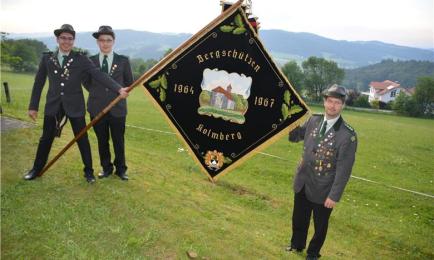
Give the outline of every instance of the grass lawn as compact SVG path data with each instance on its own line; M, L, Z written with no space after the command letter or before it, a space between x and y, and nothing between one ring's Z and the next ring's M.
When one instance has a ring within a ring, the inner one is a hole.
M171 129L141 89L137 88L128 97L129 113L126 124L140 127L128 127L126 135L126 151L130 180L124 183L116 177L100 180L94 185L88 185L82 175L82 165L77 146L73 146L43 177L33 181L23 181L22 176L32 165L42 128L42 113L45 95L41 101L39 118L34 128L14 130L1 134L1 259L187 259L187 251L197 252L199 259L304 259L305 255L288 254L283 250L290 236L293 199L292 183L296 164L301 157L302 144L290 144L284 137L249 160L214 184L210 183L175 135L143 129L155 129L171 133ZM434 195L434 120L429 120L353 111L345 111L342 116L357 130L359 143L353 175L381 183L373 183L354 178L350 180L343 197L331 216L329 232L322 251L323 259L434 259L434 198L419 195L389 187L394 186L427 194ZM1 103L4 115L29 121L26 114L34 76L2 72L1 81L9 81L12 103L7 103L2 89ZM72 138L72 131L68 123L61 137L54 141L51 157L61 150ZM100 171L95 134L89 131L95 170ZM314 112L322 111L320 107L313 107Z
M217 108L212 106L202 106L198 108L198 113L201 115L214 116L212 117L220 118L224 119L226 121L230 121L235 123L242 124L246 121L244 115L237 111L226 109Z

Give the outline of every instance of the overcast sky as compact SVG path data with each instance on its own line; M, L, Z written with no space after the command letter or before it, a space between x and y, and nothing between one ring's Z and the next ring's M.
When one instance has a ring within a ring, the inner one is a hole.
M433 0L289 0L252 0L253 4L252 8L254 15L258 16L261 23L261 29L278 29L294 32L308 32L338 40L360 40L364 41L375 40L407 46L426 48L434 48L434 11ZM13 33L30 33L51 32L65 22L73 25L76 31L96 31L99 25L106 24L110 25L115 29L130 29L155 32L194 33L206 25L221 12L219 0L137 0L103 0L1 0L1 31Z

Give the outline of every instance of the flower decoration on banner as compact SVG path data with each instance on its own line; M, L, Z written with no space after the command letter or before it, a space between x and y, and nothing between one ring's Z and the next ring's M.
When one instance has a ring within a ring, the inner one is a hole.
M167 83L167 79L165 75L163 74L159 76L157 76L159 77L155 80L149 83L149 86L157 91L158 94L159 92L159 98L161 102L165 102L166 98Z
M291 118L291 116L298 113L303 111L303 108L299 105L294 105L294 101L292 100L291 99L291 94L287 89L284 93L283 101L281 110L283 119L281 120L286 120L287 118Z
M247 31L242 21L241 15L237 15L232 22L228 25L224 25L220 26L220 30L223 32L227 32L225 33L231 32L236 35L242 34Z

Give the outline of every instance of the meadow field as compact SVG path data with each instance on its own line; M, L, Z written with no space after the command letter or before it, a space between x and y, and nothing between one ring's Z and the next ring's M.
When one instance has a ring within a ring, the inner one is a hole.
M304 259L306 255L291 254L283 251L289 241L293 200L292 182L296 165L301 156L302 143L293 144L282 138L221 178L214 184L202 173L183 145L140 87L132 91L128 99L129 111L126 135L126 151L130 180L125 183L113 175L90 186L82 176L82 163L76 144L43 176L33 181L23 181L22 176L32 165L41 131L45 93L41 101L39 118L33 128L17 129L1 133L1 259L188 259L187 252L197 253L197 259ZM345 110L343 116L357 131L359 144L353 174L343 196L331 216L328 236L322 251L323 259L434 259L434 120L430 120ZM1 98L2 115L28 121L27 110L34 75L1 72L1 81L9 83L12 102L7 104L2 86ZM55 156L73 137L69 122L60 137L55 139L51 155ZM95 135L92 129L89 133L96 173L100 170ZM320 112L322 107L312 107L313 111ZM313 223L309 235L309 240L313 230Z

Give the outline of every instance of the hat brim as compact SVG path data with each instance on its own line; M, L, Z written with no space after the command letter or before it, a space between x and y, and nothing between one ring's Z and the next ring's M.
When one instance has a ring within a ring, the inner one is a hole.
M100 35L109 35L113 37L114 39L115 37L114 33L108 32L95 32L91 35L96 39L98 39Z
M346 96L336 92L326 92L328 93L324 93L323 96L324 98L331 97L340 99L344 101L346 98Z
M60 36L61 33L66 32L72 34L75 38L75 31L64 29L58 29L54 30L55 37L56 35L57 37Z

